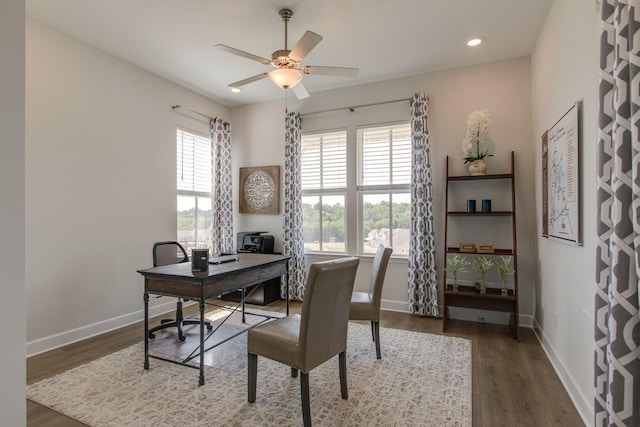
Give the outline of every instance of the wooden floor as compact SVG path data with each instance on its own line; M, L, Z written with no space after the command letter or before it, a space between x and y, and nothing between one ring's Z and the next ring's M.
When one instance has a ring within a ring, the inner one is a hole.
M472 339L473 371L473 423L474 427L521 426L585 426L531 329L521 328L520 343L513 341L507 326L503 326L453 320L449 324L447 335ZM27 385L140 342L143 336L142 323L117 330L32 357L27 360ZM422 318L404 313L386 312L382 313L381 326L385 327L437 334L441 334L442 321L434 318ZM27 426L32 427L74 427L85 425L27 399ZM270 310L284 312L284 302L277 301L265 308ZM299 312L300 303L292 303L292 312ZM195 306L191 306L186 311L193 312ZM384 341L382 341L382 352L384 358Z

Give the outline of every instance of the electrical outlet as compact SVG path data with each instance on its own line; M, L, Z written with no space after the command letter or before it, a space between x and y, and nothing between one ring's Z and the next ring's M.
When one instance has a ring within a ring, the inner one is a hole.
M554 311L553 318L554 328L557 332L558 328L559 319L558 317L558 313L555 313Z

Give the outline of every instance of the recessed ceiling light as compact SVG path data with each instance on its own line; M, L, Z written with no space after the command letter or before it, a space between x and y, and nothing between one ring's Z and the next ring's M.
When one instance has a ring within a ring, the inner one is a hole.
M468 39L467 44L468 46L473 47L480 45L483 41L481 38L473 38L469 40Z
M241 88L232 87L231 90L234 93L240 93L242 91Z

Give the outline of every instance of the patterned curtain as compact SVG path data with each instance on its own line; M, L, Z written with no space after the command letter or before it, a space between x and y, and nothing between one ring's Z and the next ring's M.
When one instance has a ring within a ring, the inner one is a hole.
M212 252L213 256L233 252L233 230L232 189L231 134L230 123L216 116L211 122L212 176Z
M598 149L597 154L597 224L595 320L595 395L594 402L595 426L640 426L640 324L638 283L640 259L640 95L640 0L602 0L601 16Z
M428 100L423 92L414 94L410 101L412 144L411 206L410 241L408 262L409 274L409 306L410 312L422 316L438 316L438 294L435 257L435 243L433 218L432 175L427 121L428 113Z
M302 119L299 113L292 112L287 114L285 129L284 189L283 222L283 253L292 257L289 262L289 284L283 283L281 290L281 298L285 297L286 290L285 286L289 286L289 298L293 300L302 300L305 288L304 250L303 233L303 222L301 188L301 129Z

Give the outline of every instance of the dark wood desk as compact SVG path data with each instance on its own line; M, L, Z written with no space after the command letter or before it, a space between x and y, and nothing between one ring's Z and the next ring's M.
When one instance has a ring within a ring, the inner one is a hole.
M216 298L227 292L248 287L267 280L285 275L288 280L288 271L287 267L289 256L265 254L238 254L238 261L215 265L210 264L207 272L191 272L191 263L172 264L138 271L144 278L145 353L144 360L144 369L149 370L149 357L165 360L159 357L150 356L148 351L149 343L148 331L149 327L149 294L162 295L199 301L200 327L199 368L200 373L199 384L204 385L205 326L204 322L205 300L212 298ZM289 295L287 286L286 298L287 316L289 313Z

